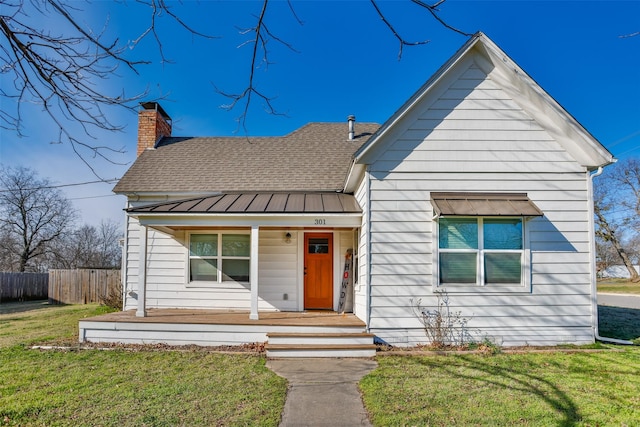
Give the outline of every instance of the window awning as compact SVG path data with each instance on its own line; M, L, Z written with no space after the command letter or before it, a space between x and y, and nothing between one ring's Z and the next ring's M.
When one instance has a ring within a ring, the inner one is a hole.
M431 202L437 215L442 216L452 215L461 216L542 216L543 212L529 199L526 193L482 193L460 192L431 192Z
M126 212L134 214L253 214L327 214L331 213L336 214L361 214L362 211L353 195L338 193L236 193L234 194L221 194L184 200L160 203L129 208Z

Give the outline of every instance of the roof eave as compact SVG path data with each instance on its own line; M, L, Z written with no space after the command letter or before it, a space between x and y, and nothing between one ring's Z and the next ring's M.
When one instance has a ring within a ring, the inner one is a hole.
M495 67L510 72L502 72L503 76L515 86L514 82L519 80L531 90L530 96L534 96L542 109L552 110L554 114L565 120L558 130L558 140L565 140L561 144L570 146L566 148L569 152L573 152L576 159L587 171L616 162L614 156L566 110L532 78L489 38L483 32L478 32L471 37L449 60L443 64L419 90L392 115L369 140L355 152L355 163L366 163L368 155L378 143L382 139L402 120L412 111L414 106L424 100L432 91L449 73L455 66L465 59L471 50L477 47L481 55ZM572 138L562 137L561 131L571 132L579 142L567 142ZM558 127L558 121L547 123L547 128L552 130ZM545 123L545 113L541 109L536 118Z
M482 42L483 52L488 56L495 67L504 70L509 70L513 72L505 76L512 82L519 80L527 85L529 90L559 116L563 118L569 127L568 131L573 132L587 147L578 143L580 149L589 160L580 162L587 170L593 170L610 164L616 161L613 155L570 113L550 94L545 90L505 52L484 34L480 33L479 38ZM537 114L536 119L541 121L550 114ZM554 130L557 126L547 126L547 130ZM593 150L592 155L586 149Z
M357 186L360 180L365 167L362 164L356 163L355 158L351 164L350 168L345 181L343 192L346 193L351 193L355 192Z

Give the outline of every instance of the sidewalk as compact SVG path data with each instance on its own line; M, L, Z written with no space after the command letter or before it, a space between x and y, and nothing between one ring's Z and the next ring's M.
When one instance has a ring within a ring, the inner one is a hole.
M267 367L289 381L289 388L280 427L303 426L371 426L362 402L359 390L357 386L358 381L377 366L376 360L360 359L306 358L308 359L273 359L267 361Z
M624 294L604 293L598 292L597 296L597 300L599 305L618 307L636 309L640 309L640 295L628 294Z

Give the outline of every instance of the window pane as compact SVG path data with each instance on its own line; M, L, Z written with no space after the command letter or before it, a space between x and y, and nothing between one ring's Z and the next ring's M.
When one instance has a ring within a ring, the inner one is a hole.
M473 218L441 218L439 221L439 247L446 249L478 249L478 239L477 220Z
M190 239L190 256L217 256L217 234L191 234Z
M217 281L217 271L218 273L217 264L217 260L213 259L190 259L190 281Z
M520 218L512 219L500 219L488 218L484 220L484 249L522 249L522 222Z
M308 254L329 254L329 238L310 238L308 241Z
M498 284L507 283L512 284L521 282L521 253L485 253L485 280L486 284Z
M440 253L440 284L453 283L476 283L476 265L477 255L474 253Z
M249 282L250 260L224 259L222 261L222 281L230 281Z
M242 256L249 257L251 248L250 241L250 234L222 234L222 256Z

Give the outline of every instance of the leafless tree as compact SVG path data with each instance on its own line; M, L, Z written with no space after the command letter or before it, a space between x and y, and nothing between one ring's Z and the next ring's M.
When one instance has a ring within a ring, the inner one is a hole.
M636 158L628 158L617 163L611 171L611 179L616 189L617 196L621 208L624 225L629 227L635 234L640 234L640 159Z
M3 168L0 172L0 223L1 235L6 238L3 245L10 254L17 259L17 271L22 272L35 268L35 261L46 254L49 246L67 232L75 220L76 214L70 202L63 196L61 192L52 186L48 180L39 178L34 171L23 167L18 168Z
M15 250L17 243L14 236L4 227L0 227L0 271L9 272L16 271L18 267L18 258Z
M158 23L164 18L192 35L212 39L217 36L196 30L180 18L180 5L171 5L165 0L135 0L136 4L148 7L150 20L140 23L139 36L131 41L123 42L117 38L107 36L108 19L100 29L92 28L80 18L82 3L71 0L0 0L0 74L4 83L0 86L0 98L9 101L4 105L14 105L15 109L3 108L0 112L0 127L13 130L20 136L26 131L22 110L26 104L38 104L60 131L56 142L67 142L95 175L99 176L89 160L92 156L112 161L112 155L124 149L98 143L94 134L96 130L119 131L123 126L112 121L110 113L113 107L135 109L138 101L149 95L145 89L133 94L111 93L103 83L120 70L137 73L140 67L155 60L165 63L171 61L165 55ZM273 19L269 0L263 0L253 26L238 30L248 37L243 45L250 47L246 85L243 90L233 92L215 89L229 99L226 109L239 108L241 112L238 118L239 126L245 128L249 107L255 98L263 100L269 114L279 114L272 103L273 98L263 92L256 83L255 74L260 65L266 66L270 63L268 46L272 41L295 51L293 46L276 35L268 25ZM399 42L399 58L404 46L424 44L429 41L409 41L403 37L375 0L370 0L377 13ZM462 34L467 34L446 23L438 14L445 0L441 0L432 5L420 0L409 0L412 4L447 28ZM158 48L158 58L135 58L135 48L145 37L154 40ZM291 0L287 0L290 12L297 22L302 24L294 9ZM40 23L51 19L57 24L55 29L46 28ZM83 155L89 150L90 156Z
M99 237L99 247L100 263L103 268L120 268L122 257L122 250L120 245L120 241L123 237L122 231L119 225L112 220L102 220L98 229Z
M114 221L102 221L99 227L86 224L65 234L63 238L59 239L50 246L48 266L52 268L72 269L77 268L120 268L121 252L119 240L122 236L120 229Z
M632 281L636 282L640 281L640 276L634 267L632 258L639 250L632 245L637 244L640 233L640 160L633 158L629 158L609 167L601 177L596 178L594 192L594 208L596 228L596 236L612 246L629 272Z
M628 253L631 260L636 266L640 264L640 233L635 235L630 238L626 245L628 249Z

